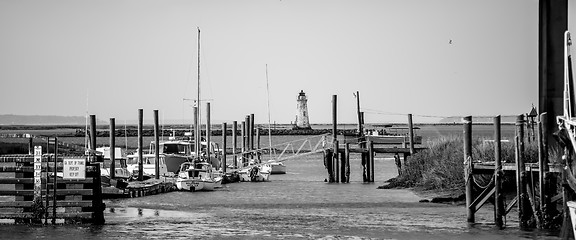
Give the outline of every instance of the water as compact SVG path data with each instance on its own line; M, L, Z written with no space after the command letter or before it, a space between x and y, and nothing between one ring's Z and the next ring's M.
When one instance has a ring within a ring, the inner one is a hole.
M378 155L375 161L375 183L367 184L361 182L359 158L351 159L351 182L347 184L331 184L323 182L326 177L321 153L306 157L286 162L288 173L284 175L271 175L271 182L228 184L215 192L175 192L138 198L107 200L105 214L106 224L102 226L80 225L62 226L28 226L0 225L1 239L150 239L377 239L559 239L551 233L534 231L528 232L519 230L515 211L510 212L505 230L494 230L492 209L488 204L476 214L477 224L470 225L466 223L466 212L463 205L418 203L421 198L410 190L396 189L375 189L378 185L397 174L393 160L384 155Z

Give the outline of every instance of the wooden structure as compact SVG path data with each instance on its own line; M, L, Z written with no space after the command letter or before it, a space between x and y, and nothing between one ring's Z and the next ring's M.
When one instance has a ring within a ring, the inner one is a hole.
M351 153L361 153L363 176L363 182L374 182L374 158L376 153L394 154L399 173L401 172L401 168L405 163L408 156L424 148L417 148L413 128L412 115L408 114L408 132L407 136L383 135L385 136L368 136L364 135L363 130L364 121L363 114L359 108L359 92L356 93L358 112L358 136L354 144L347 142L343 143L338 139L337 118L337 96L333 94L332 103L333 120L332 133L333 138L332 147L325 150L324 161L325 166L328 172L328 182L337 182L348 183L350 174L350 165L349 161Z
M14 223L57 223L85 223L104 224L103 212L105 208L102 199L100 177L100 169L98 164L93 164L84 157L62 157L55 154L41 154L41 148L33 155L16 155L0 156L0 219L12 219ZM63 161L85 162L85 178L69 179L63 178L63 167L68 165Z
M556 201L565 200L560 192L558 195L555 182L559 174L563 175L564 169L561 164L549 164L546 149L547 144L546 131L546 113L539 115L537 134L539 158L539 163L525 163L525 151L524 142L527 138L524 133L527 126L523 115L518 115L516 123L516 135L514 143L515 153L515 163L503 163L501 156L500 116L494 117L494 161L488 162L483 162L473 158L472 151L472 116L463 118L464 150L464 169L466 193L467 222L475 223L475 213L488 202L492 202L494 206L494 217L496 226L501 229L505 227L504 219L516 205L517 206L520 228L525 229L536 227L543 229L550 229L554 224L556 209ZM504 196L503 179L507 172L514 173L516 181L516 196L509 201L505 201ZM480 175L489 176L489 182L485 184L477 182Z

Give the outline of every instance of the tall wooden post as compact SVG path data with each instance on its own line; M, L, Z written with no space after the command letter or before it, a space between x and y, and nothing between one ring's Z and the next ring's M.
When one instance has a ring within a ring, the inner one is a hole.
M372 141L368 141L368 154L369 172L369 182L374 182L374 156L375 156L373 143Z
M250 149L253 150L255 149L255 143L254 145L255 139L255 133L254 114L250 114ZM251 157L254 158L254 157L255 156Z
M90 150L92 150L90 155L93 156L94 156L93 154L96 149L97 146L96 141L97 132L96 129L96 115L90 115ZM93 162L94 160L96 158L93 158ZM49 150L48 148L47 151Z
M223 173L226 173L227 163L226 159L227 157L227 138L227 123L223 122L225 123L222 123L222 162L221 166Z
M143 181L143 109L139 109L138 112L138 181Z
M333 95L332 98L332 116L333 124L332 128L333 142L334 150L332 158L333 166L333 172L335 176L335 181L338 182L339 180L338 161L334 161L334 159L337 159L338 155L338 151L337 130L337 95Z
M463 136L464 134L463 144L465 171L464 175L465 177L466 201L467 216L467 220L470 224L475 222L474 210L470 207L474 199L472 184L473 184L472 177L472 116L467 116L463 118Z
M526 168L524 160L524 123L525 125L524 115L518 115L516 121L516 148L517 184L518 206L519 220L521 228L528 228L531 216L530 209L531 209L526 190L526 183L527 177L526 172Z
M247 153L245 157L250 158L252 148L251 147L251 141L252 134L251 130L250 115L247 115L245 120L246 122L246 149Z
M334 167L333 172L335 176L335 181L336 183L340 182L340 174L338 158L339 154L339 144L338 140L335 140L334 143L334 152L332 158L333 165Z
M360 108L360 98L359 91L357 91L356 94L357 113L358 121L358 136L363 136L363 126L361 113Z
M256 152L257 158L259 163L261 163L261 159L260 144L260 128L257 128L255 129L256 133Z
M538 71L539 85L538 89L539 93L538 112L548 112L546 129L553 129L557 128L556 121L556 116L561 115L563 110L564 68L563 62L564 60L564 33L568 28L568 0L539 0L539 11L538 18L539 22L538 57L539 62ZM545 136L552 145L553 141L553 134L550 133Z
M345 173L346 177L346 183L349 183L350 179L350 143L345 143L345 163L346 169Z
M237 150L237 121L233 121L232 134L232 143L233 147L232 151L233 157L233 164L234 168L238 168L236 152Z
M159 141L160 141L159 137L160 133L159 126L159 119L158 110L153 110L154 122L154 128L155 148L155 179L159 179L160 177L160 154L159 156L160 150L160 146Z
M495 167L495 173L494 177L495 185L495 223L498 228L503 229L503 218L505 207L503 200L503 193L501 189L501 185L503 176L501 161L501 116L497 116L493 118L495 132L494 130Z
M409 136L410 154L412 155L415 153L414 140L413 123L413 121L412 114L408 114L408 118Z
M333 95L332 98L332 124L332 132L333 140L334 142L337 138L337 95Z
M206 149L206 155L207 161L211 162L211 121L210 104L208 101L206 104L206 111L207 115L206 118L207 122L206 127L206 140L207 144Z
M110 148L109 152L110 156L110 178L113 179L115 178L115 118L110 118L110 124L109 128L110 128L109 132Z
M246 127L246 121L242 121L242 129L241 133L242 137L242 146L241 153L242 151L241 158L241 163L242 163L241 167L242 167L246 166L244 164L246 160L246 153L247 149L246 148L247 144Z
M540 206L541 211L542 215L542 226L547 227L548 220L550 207L550 198L548 192L547 194L548 188L547 184L548 182L548 174L549 170L548 161L548 147L546 123L547 119L547 113L543 113L539 115L539 120L537 124L538 148L539 165L540 169L539 174L539 184Z

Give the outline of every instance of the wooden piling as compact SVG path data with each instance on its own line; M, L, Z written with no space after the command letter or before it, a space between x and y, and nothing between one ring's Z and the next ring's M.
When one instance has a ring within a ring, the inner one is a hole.
M261 163L261 159L260 144L260 128L256 128L256 149L257 149L256 153L258 162Z
M498 228L501 229L504 227L503 219L505 208L503 200L503 193L501 189L502 183L503 174L501 160L501 116L497 116L493 118L494 126L495 131L494 131L495 169L494 179L495 185L495 223Z
M546 113L542 113L539 117L539 121L537 123L537 128L538 154L540 171L539 172L539 185L540 207L542 222L542 226L547 229L548 223L549 214L550 206L550 197L547 191L548 191L547 182L548 184L548 178L547 178L549 170L548 161L548 149L547 134L546 123L547 119Z
M346 183L349 183L350 179L350 143L345 143L345 163L346 169L345 173L346 177Z
M363 129L362 118L360 108L360 98L359 91L357 91L356 94L357 113L358 121L358 136L362 136L363 134Z
M340 160L339 158L340 164L340 172L339 174L341 175L340 182L345 183L348 181L346 173L347 169L348 170L346 162L346 157L345 152L341 152L340 155Z
M337 138L337 95L333 95L332 98L332 123L332 132L333 140L334 142Z
M335 140L334 143L334 151L332 159L333 164L334 168L333 170L335 177L335 179L334 179L336 183L340 182L340 178L339 163L338 161L339 157L339 144L338 140Z
M246 127L246 121L242 121L242 129L241 133L242 137L241 160L241 167L244 167L244 165L246 158L246 153L247 149L246 148L247 144Z
M472 184L473 184L472 177L472 116L467 116L463 118L463 136L464 134L463 144L465 171L464 175L465 177L466 200L467 216L467 223L474 223L475 221L474 210L470 207L474 199Z
M139 181L143 181L143 109L138 109L138 160L138 179Z
M90 150L92 150L90 155L93 155L94 151L95 151L97 146L96 143L96 138L97 134L96 127L96 115L90 115ZM48 148L47 151L49 150Z
M115 178L115 118L110 118L109 135L110 144L109 148L110 158L110 178L113 179Z
M255 137L255 131L254 114L250 114L250 149L253 150L255 149L255 145L254 140L255 140L254 135ZM251 157L254 158L254 157L255 156Z
M413 121L412 114L408 114L408 119L409 141L410 154L412 155L415 153L414 138L413 125Z
M368 144L368 160L369 170L368 172L369 176L368 178L369 182L374 182L374 159L375 155L374 150L374 146L372 141L368 141L367 146Z
M227 163L227 140L227 123L223 122L225 123L222 123L222 162L221 166L223 173L226 173Z
M526 187L525 187L527 178L525 162L524 161L524 123L525 125L524 115L518 115L516 121L516 151L517 183L518 209L519 219L519 223L521 228L526 228L531 227L529 223L532 215L530 211L531 211L531 207L529 201L527 197Z
M338 161L333 159L338 159L338 151L337 130L337 95L333 95L332 98L332 121L333 119L332 131L333 139L334 151L332 159L333 167L334 165L333 172L336 178L334 179L337 183L339 180Z
M232 147L233 160L233 164L234 168L236 168L238 167L237 162L237 158L236 154L237 148L237 121L233 121L232 132L232 141L233 149Z
M252 135L250 126L251 126L250 120L250 115L246 115L246 120L245 118L246 124L246 146L245 148L247 153L246 154L246 158L247 160L250 156L251 155L250 152L252 150L251 145L251 137Z
M158 110L153 110L154 122L154 129L155 149L155 179L160 179L160 154L159 156L160 150L160 141L159 134L160 136L159 123L159 119Z
M206 105L206 122L207 120L206 129L206 140L207 144L206 149L206 153L207 161L211 162L211 115L210 102L207 102Z

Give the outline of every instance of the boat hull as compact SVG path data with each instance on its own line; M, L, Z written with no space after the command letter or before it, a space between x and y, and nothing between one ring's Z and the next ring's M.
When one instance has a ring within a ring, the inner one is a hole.
M286 174L286 165L282 164L276 164L272 163L271 166L271 174Z

